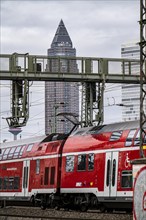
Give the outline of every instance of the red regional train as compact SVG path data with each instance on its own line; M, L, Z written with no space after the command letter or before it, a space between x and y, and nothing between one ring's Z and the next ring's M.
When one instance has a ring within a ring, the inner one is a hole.
M63 134L53 134L33 139L15 141L1 144L0 165L0 200L31 201L36 204L39 204L42 208L51 207L70 209L77 209L84 211L90 208L100 209L101 211L119 209L127 210L132 209L133 192L132 167L130 161L140 157L139 146L140 139L139 130L139 121L132 121L82 128L78 128L69 135ZM146 136L143 148L146 156Z

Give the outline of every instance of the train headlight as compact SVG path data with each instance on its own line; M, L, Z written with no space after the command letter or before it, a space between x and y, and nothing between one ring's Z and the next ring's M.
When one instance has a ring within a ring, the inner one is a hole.
M90 182L90 186L93 186L93 182Z

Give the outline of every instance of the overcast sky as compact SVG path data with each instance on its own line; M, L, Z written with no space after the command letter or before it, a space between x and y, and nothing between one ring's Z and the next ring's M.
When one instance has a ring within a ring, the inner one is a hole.
M63 19L65 25L71 38L73 45L77 51L77 56L90 57L114 57L116 58L121 56L121 44L132 42L139 41L139 16L140 12L139 5L140 0L105 0L90 0L86 1L68 0L28 0L15 1L1 0L1 5L0 9L1 15L1 22L0 49L2 54L11 54L15 52L20 53L26 53L40 55L46 55L54 36L60 20ZM30 91L30 118L27 126L23 128L22 137L31 137L29 136L44 134L44 91L43 84L39 85L35 83L34 84ZM0 86L1 97L0 102L1 105L0 110L0 122L1 142L5 139L11 140L13 136L8 133L8 127L4 118L10 116L10 105L9 101L10 97L9 82L1 81ZM116 86L115 90L107 95L107 101L105 105L113 104L113 96L118 104L120 99L117 87ZM114 113L115 109L106 107L110 113L110 117L109 121L120 120L120 114L115 117ZM106 114L106 119L109 119Z

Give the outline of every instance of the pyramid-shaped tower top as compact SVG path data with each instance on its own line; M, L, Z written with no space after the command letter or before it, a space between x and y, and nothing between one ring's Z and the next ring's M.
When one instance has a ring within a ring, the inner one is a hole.
M65 46L72 47L72 42L69 35L63 22L62 19L61 20L57 29L56 33L52 42L51 47L60 46Z

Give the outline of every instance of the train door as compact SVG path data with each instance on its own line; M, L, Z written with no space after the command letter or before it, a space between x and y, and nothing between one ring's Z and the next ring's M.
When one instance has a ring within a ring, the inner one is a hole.
M115 197L117 194L117 181L118 165L118 156L119 152L108 152L106 153L105 164L105 169L104 186L104 196L109 197Z
M22 186L22 190L23 196L27 197L28 195L28 189L29 185L28 187L29 183L28 185L29 181L29 176L30 162L31 161L27 160L23 162L23 171Z

